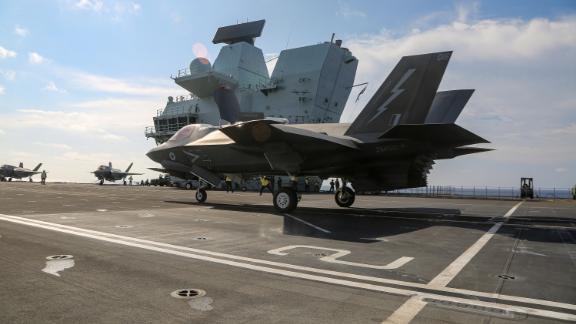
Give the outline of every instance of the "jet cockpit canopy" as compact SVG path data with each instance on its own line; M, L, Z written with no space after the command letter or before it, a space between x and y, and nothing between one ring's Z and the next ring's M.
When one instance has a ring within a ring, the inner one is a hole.
M185 126L175 133L167 142L168 143L178 145L183 145L205 137L208 134L219 128L213 125L205 124L191 124L186 126Z

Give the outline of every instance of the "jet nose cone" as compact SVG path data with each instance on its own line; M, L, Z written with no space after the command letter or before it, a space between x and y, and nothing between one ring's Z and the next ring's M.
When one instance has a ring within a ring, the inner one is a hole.
M149 150L146 154L150 159L156 162L160 162L162 161L163 149L159 146L160 147L156 147Z

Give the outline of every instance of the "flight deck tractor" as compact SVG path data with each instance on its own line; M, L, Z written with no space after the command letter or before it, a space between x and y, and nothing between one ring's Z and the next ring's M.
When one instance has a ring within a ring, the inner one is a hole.
M533 199L534 197L533 182L533 178L526 178L522 177L521 180L520 197L523 198L528 198Z

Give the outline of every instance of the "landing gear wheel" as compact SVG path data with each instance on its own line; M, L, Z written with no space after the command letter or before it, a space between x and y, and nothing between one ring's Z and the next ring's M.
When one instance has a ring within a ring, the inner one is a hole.
M99 185L103 185L104 184L104 180L100 180L99 183Z
M198 202L201 203L205 202L207 198L207 192L203 189L198 189L196 192L195 197Z
M355 192L351 189L347 187L343 187L336 192L335 196L335 200L339 207L349 207L354 203L355 199Z
M185 189L187 190L191 190L192 188L192 184L189 182L188 181L185 185Z
M283 212L291 212L297 207L298 199L297 193L291 188L282 188L273 195L273 202L274 206L278 211Z

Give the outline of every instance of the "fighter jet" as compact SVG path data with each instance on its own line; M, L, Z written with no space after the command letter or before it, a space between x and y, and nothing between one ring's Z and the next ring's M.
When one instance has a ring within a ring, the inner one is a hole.
M134 175L140 175L143 173L129 173L133 163L130 164L127 169L123 172L118 169L114 169L111 162L109 162L108 166L104 165L100 165L97 170L92 172L98 178L100 186L106 181L114 182L117 180L124 180L127 176Z
M30 182L33 182L32 176L36 174L41 173L41 171L38 171L42 165L42 163L40 163L32 170L23 167L23 163L20 162L18 167L11 165L2 165L0 168L0 180L3 181L12 181L13 178L20 179L28 177Z
M235 123L238 115L238 103L231 90L221 88L214 96L220 110L221 118L232 124L227 126L219 127L201 124L185 126L165 143L150 150L147 154L151 159L161 164L164 169L176 176L191 174L214 186L218 184L223 175L274 175L336 177L343 180L344 186L335 193L335 201L339 206L348 207L354 203L356 191L380 191L427 186L427 175L437 159L452 159L461 155L489 151L490 149L467 146L473 144L490 142L453 123L474 91L469 89L436 92L452 53L451 51L403 57L360 113L351 124L287 124L277 120L264 119ZM277 210L287 212L294 210L298 202L297 192L290 188L282 188L273 195L273 203ZM207 197L205 186L197 188L196 199L203 203Z

